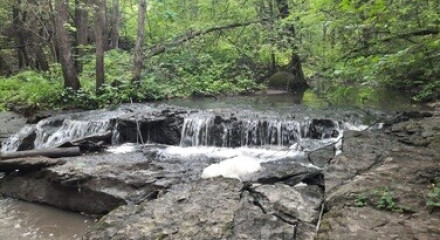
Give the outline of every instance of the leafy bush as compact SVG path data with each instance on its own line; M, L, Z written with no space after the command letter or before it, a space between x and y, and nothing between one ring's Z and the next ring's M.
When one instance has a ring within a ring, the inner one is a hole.
M139 86L133 86L131 82L132 55L127 52L119 50L114 50L106 52L105 63L105 73L106 81L97 95L95 87L95 60L93 55L86 55L80 59L83 64L83 72L79 75L82 89L76 92L70 89L63 89L62 73L59 64L54 64L47 73L32 71L24 71L9 78L0 78L0 110L5 110L11 105L24 105L36 108L57 108L66 109L77 108L90 109L101 108L133 100L137 102L153 101L175 97L186 97L192 95L206 95L235 94L248 90L262 88L252 80L252 72L243 68L235 69L235 63L228 56L203 54L197 58L188 59L188 55L174 54L168 54L166 58L156 59L144 70Z
M43 73L32 71L23 71L9 78L0 78L0 110L6 110L15 105L24 105L35 108L41 108L54 107L58 105L58 101L63 94L62 82L60 79L51 77L53 72Z

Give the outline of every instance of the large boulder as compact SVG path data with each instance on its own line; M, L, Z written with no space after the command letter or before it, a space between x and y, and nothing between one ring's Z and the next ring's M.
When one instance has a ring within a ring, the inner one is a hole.
M269 88L284 90L295 91L300 91L308 88L309 87L305 80L297 77L295 75L285 71L279 71L272 75L269 79Z

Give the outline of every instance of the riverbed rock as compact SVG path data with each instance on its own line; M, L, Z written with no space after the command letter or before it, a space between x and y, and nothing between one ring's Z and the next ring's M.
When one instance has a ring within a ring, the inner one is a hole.
M315 185L309 186L305 184L300 184L292 187L281 183L270 185L259 185L251 187L251 192L264 213L271 213L287 221L295 222L295 220L311 223L317 223L320 208L323 200L323 193L321 188Z
M388 135L382 132L364 132L359 136L344 140L344 153L332 160L330 165L324 172L326 179L326 189L325 206L327 211L324 215L317 239L415 239L440 239L440 212L427 206L427 200L433 184L440 176L440 153L439 148L428 147L440 134L435 128L439 122L440 118L424 118L400 123L394 126ZM413 136L417 139L422 139L430 143L427 145L414 144L413 140L409 143L401 139L409 136ZM422 134L428 130L429 134Z
M243 185L240 181L232 179L217 178L208 180L199 180L187 185L177 185L164 195L151 201L145 201L139 205L120 207L103 218L98 223L87 235L85 239L181 239L218 239L245 240L262 239L266 240L279 239L313 239L315 227L311 222L318 217L315 204L319 204L319 200L310 204L306 204L303 197L311 196L312 185L307 191L302 185L297 188L282 184L256 186L251 190L243 189ZM304 210L300 214L299 209ZM320 199L322 195L316 198Z
M115 239L224 239L228 234L234 223L234 213L239 207L241 183L237 180L227 179L215 179L211 180L202 180L191 186L182 186L182 190L174 192L169 192L162 197L151 201L146 201L137 206L127 206L119 208L99 221L96 227L87 235L86 239L97 239L95 240Z
M279 182L292 186L296 185L299 183L313 179L317 182L319 182L322 173L321 169L320 169L313 165L299 162L301 160L295 159L283 159L285 160L280 160L261 164L262 170L250 175L244 177L241 181L248 183L273 184Z
M328 146L327 146L317 150L310 153L309 154L308 158L312 164L322 168L327 166L334 157L335 155L335 149L334 145L330 145Z

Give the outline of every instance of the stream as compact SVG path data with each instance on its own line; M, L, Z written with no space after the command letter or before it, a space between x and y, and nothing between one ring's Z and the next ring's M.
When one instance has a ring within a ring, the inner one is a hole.
M47 239L74 240L81 239L82 235L95 223L95 220L77 213L69 212L50 207L21 201L17 200L0 198L0 239L7 240L9 239L14 240L41 239L45 240Z
M74 140L97 135L106 136L105 142L111 146L103 156L91 157L97 161L79 159L82 169L95 169L101 161L106 162L119 161L110 156L121 154L129 154L133 152L142 152L151 158L161 162L173 162L175 158L190 162L195 161L210 163L220 168L213 172L205 168L202 174L203 167L188 165L188 169L194 170L198 176L219 176L240 178L248 174L247 170L256 163L255 171L259 170L260 164L286 159L292 159L306 167L320 168L306 161L306 153L330 144L334 144L336 155L343 151L338 143L343 135L344 131L351 130L357 131L382 128L382 122L377 122L377 118L385 118L392 115L388 105L374 107L367 112L363 111L357 103L340 105L332 107L316 95L306 92L298 103L298 98L285 95L270 96L232 97L216 99L181 99L152 104L125 104L114 110L99 110L83 112L73 112L57 114L33 125L29 125L3 142L1 152L8 152L46 148L65 144ZM0 198L0 238L6 240L11 239L79 239L95 221L83 215L54 208L7 198ZM417 109L406 101L390 101L394 110L411 110ZM235 163L239 158L243 166ZM235 168L234 173L226 169ZM51 205L55 204L50 202L42 202ZM128 202L137 200L129 198Z

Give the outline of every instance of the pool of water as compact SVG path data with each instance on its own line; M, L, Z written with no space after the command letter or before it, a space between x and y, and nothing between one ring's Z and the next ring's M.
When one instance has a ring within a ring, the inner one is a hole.
M247 109L263 111L269 110L284 113L286 112L305 111L337 110L341 111L349 109L370 109L388 112L395 111L410 111L423 109L423 106L412 103L410 97L398 91L384 88L342 86L340 87L323 87L296 93L287 93L279 92L275 94L269 94L263 93L256 96L239 96L211 98L198 98L174 99L164 102L169 104L186 107L202 109L220 109L224 108L241 109Z
M0 198L0 240L19 240L40 239L49 240L47 239L66 240L75 240L80 239L95 222L95 219L76 213L61 210L54 208L7 198Z

